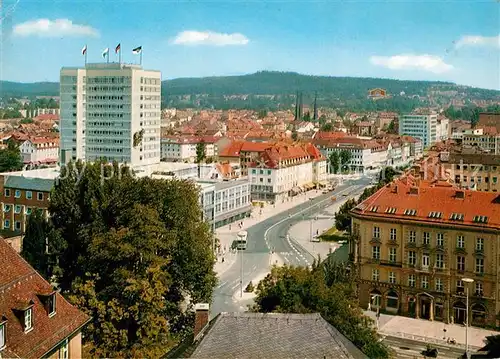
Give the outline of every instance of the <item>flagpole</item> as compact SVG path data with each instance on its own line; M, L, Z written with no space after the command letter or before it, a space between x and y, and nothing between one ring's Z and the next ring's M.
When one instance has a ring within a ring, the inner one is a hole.
M140 56L140 66L142 66L142 54L143 52L141 47Z
M87 53L88 49L86 47L85 54L85 67L87 64Z
M107 49L108 49L106 56L107 60L107 63L109 63L109 45Z
M119 46L120 46L119 51L119 63L121 66L121 43L120 41Z

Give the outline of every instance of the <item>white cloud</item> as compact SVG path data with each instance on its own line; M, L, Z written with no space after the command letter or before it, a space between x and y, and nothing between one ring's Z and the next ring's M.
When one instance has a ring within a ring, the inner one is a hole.
M30 21L18 24L13 28L13 33L18 36L28 36L51 37L78 36L99 36L98 31L90 26L74 24L70 19L58 19L54 20L44 19L38 19L36 20Z
M173 44L180 45L208 45L217 46L240 45L244 45L248 44L249 40L247 37L240 33L234 33L230 34L207 31L202 32L200 31L183 31L178 34L172 41Z
M392 70L422 70L438 74L452 70L453 66L444 62L442 58L437 56L425 54L421 55L407 54L400 54L402 55L386 56L371 56L370 61L372 64L388 68Z
M467 46L473 46L496 47L500 47L500 34L497 36L491 36L491 37L471 35L462 36L458 41L454 42L455 48L459 48Z

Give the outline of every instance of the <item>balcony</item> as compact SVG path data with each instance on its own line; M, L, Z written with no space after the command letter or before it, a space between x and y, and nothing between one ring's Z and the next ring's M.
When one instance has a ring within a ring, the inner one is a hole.
M476 248L473 254L475 255L473 256L484 256L484 249L480 249Z
M463 247L456 247L454 253L457 254L464 254L466 255L467 253L465 248Z
M407 247L410 248L416 248L417 246L416 242L412 242L408 241L407 243Z
M380 244L381 242L381 241L380 237L372 237L372 239L370 241L371 244Z
M402 268L403 264L399 262L395 262L386 260L379 260L379 264L383 266L395 267Z

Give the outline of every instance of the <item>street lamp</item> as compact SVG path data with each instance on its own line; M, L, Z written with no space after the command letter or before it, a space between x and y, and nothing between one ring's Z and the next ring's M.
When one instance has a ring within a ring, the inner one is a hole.
M468 336L469 316L469 284L474 282L474 280L470 278L462 278L462 280L465 284L466 288L466 327L465 336L466 334L465 343L465 350L466 358L468 359L470 358L469 354L468 345Z

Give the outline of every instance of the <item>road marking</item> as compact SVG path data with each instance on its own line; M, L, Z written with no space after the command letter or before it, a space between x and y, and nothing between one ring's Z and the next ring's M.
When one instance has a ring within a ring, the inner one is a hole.
M219 284L217 288L221 288L222 287L226 284L227 284L227 281L222 282L221 284Z
M311 211L311 204L304 209L281 220L275 223L266 229L264 236L266 242L266 246L269 248L267 235L270 230L280 224L286 221L291 218L295 217L307 211ZM330 201L332 196L336 196L340 195L350 189L349 187L337 193L332 193L332 195L325 199L318 202L313 205L317 206L325 202ZM301 204L294 207L296 207L308 202L304 202ZM284 211L280 213L287 212L285 211Z

